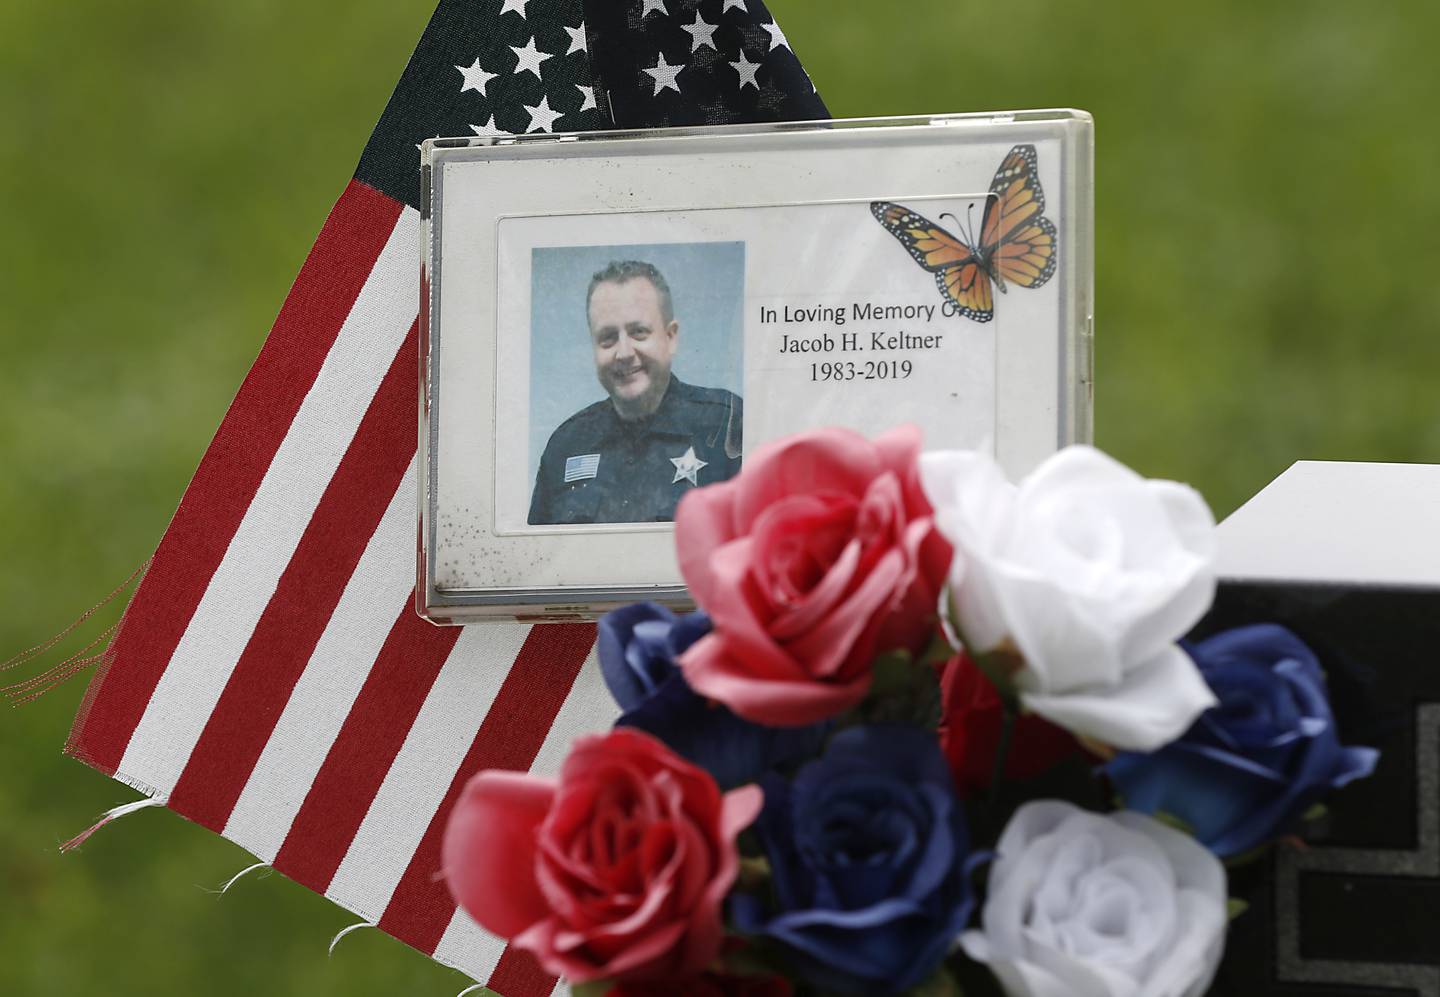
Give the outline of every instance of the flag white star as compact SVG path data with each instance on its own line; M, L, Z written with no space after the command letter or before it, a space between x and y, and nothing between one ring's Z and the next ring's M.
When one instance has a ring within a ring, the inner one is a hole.
M651 76L653 81L655 95L668 88L680 93L680 88L676 80L677 74L684 68L684 64L672 66L666 63L663 53L661 53L656 67L650 68L642 68L642 71Z
M718 52L718 49L713 40L713 35L718 26L704 21L700 17L697 9L695 21L687 25L680 25L692 36L692 53L702 46L707 46Z
M548 97L543 95L540 104L535 107L526 106L525 108L530 115L531 121L527 131L532 132L538 131L549 132L553 130L552 126L555 120L561 116L561 112L552 110L548 104Z
M744 86L749 85L753 86L758 90L758 83L756 79L756 73L761 64L749 62L742 50L740 57L740 61L728 63L738 72L740 79L740 90L743 90Z
M489 81L495 78L498 74L487 72L480 66L478 56L469 67L459 66L454 67L461 72L464 79L461 89L462 93L468 90L476 90L483 96L487 96L486 87Z
M585 26L582 21L582 24L574 28L566 26L563 29L570 35L570 46L565 54L568 55L577 52L588 52Z
M679 457L669 459L675 467L675 472L671 484L687 480L693 485L698 485L698 472L709 463L699 459L691 445L684 454Z
M532 72L538 80L541 79L540 64L553 56L540 52L535 45L535 40L533 36L524 47L509 46L517 58L517 64L514 71L516 75L526 71Z
M582 96L582 104L578 110L582 112L589 109L598 109L594 93L593 87L585 85L575 84Z
M773 22L760 25L770 34L769 52L779 48L783 48L790 49L787 39L777 23Z
M503 0L502 7L500 13L502 15L508 11L520 14L522 18L526 16L525 11L525 7L527 0Z
M643 21L652 12L657 12L663 15L668 15L665 5L665 0L643 0L644 6L642 11L640 20Z
M724 0L724 5L721 12L722 14L733 8L737 8L743 12L748 13L748 9L744 0Z
M469 126L476 136L489 137L515 134L500 128L496 125L494 114L491 114L487 122L483 125L471 125Z

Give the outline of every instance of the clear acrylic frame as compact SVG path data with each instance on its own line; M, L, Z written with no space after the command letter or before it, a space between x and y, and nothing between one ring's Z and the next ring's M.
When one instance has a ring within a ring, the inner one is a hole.
M422 145L423 215L417 609L433 623L589 619L617 605L648 598L680 609L689 603L673 552L673 507L685 491L733 475L748 454L774 438L815 426L844 425L872 434L906 421L921 425L927 448L985 447L1015 476L1064 445L1092 438L1093 124L1083 111L1054 110L433 140ZM653 321L623 316L607 326L604 309L631 298Z

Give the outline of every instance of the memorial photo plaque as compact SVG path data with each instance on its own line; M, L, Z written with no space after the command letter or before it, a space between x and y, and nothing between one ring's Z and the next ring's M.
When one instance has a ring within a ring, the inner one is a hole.
M922 428L926 446L988 449L1015 475L1060 447L1090 438L1091 126L1083 112L1047 111L430 141L423 147L426 221L423 258L419 609L432 622L587 617L638 598L687 605L672 547L674 510L688 490L735 476L753 448L809 427L846 425L871 435L906 422Z

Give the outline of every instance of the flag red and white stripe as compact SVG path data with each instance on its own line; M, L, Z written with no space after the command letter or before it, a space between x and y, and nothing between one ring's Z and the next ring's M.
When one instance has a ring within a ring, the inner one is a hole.
M231 839L281 871L405 941L510 996L549 992L555 981L458 913L437 873L442 819L466 778L488 766L554 773L573 735L607 727L615 715L593 662L593 627L585 625L434 628L414 614L415 426L418 215L356 182L348 188L313 250L270 339L225 420L127 613L111 654L115 663L97 682L71 740L71 752L183 815Z

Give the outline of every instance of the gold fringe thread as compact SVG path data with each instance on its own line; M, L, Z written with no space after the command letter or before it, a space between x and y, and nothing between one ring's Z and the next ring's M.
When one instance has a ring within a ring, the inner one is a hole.
M0 687L0 695L15 708L31 702L94 665L106 662L110 653L112 639L119 629L120 620L108 627L79 650L59 663L28 679ZM33 661L44 655L128 589L143 574L150 564L148 559L107 596L54 636L0 664L0 672L8 671Z

